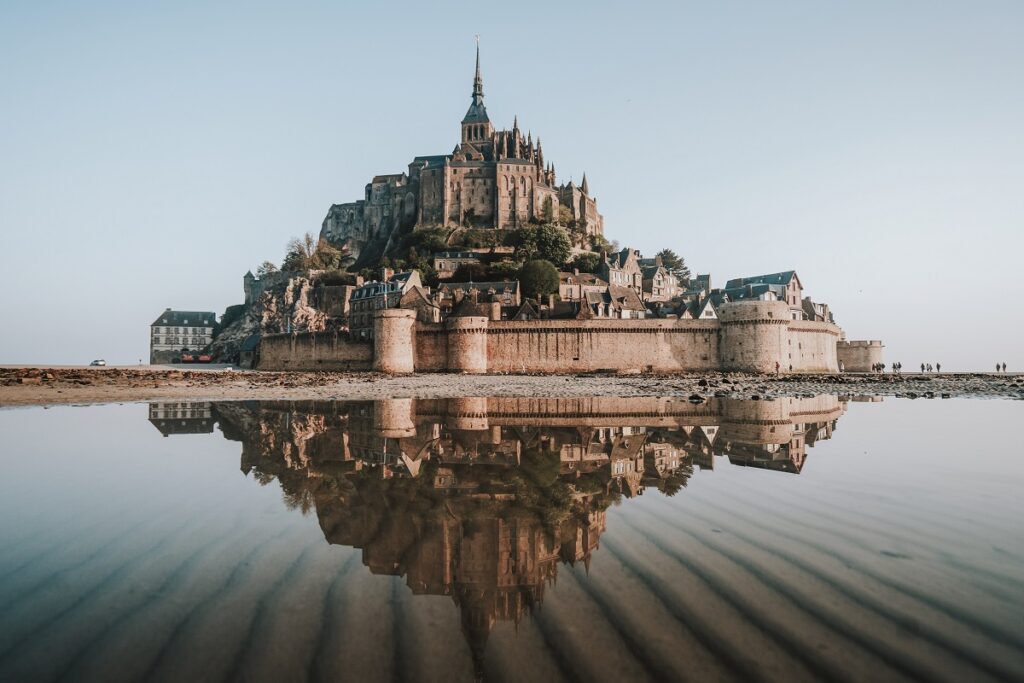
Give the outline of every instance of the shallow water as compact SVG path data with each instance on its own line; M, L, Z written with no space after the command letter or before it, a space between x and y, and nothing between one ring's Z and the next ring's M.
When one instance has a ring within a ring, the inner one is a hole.
M1024 452L1015 436L1024 403L1004 401L851 401L821 397L762 402L718 400L702 405L655 399L499 399L141 404L0 410L0 681L287 680L1011 680L1024 678Z

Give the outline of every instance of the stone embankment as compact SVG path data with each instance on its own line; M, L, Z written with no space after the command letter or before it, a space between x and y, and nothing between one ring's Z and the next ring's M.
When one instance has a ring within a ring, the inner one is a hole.
M684 396L697 402L712 397L771 399L775 397L827 394L846 396L884 396L929 399L965 397L1024 399L1024 375L1007 374L879 375L864 374L772 376L714 372L680 375L472 375L450 374L387 375L375 373L286 372L138 369L0 368L0 406L137 401L237 400L248 399L318 399L445 398L475 396L565 397L570 396Z

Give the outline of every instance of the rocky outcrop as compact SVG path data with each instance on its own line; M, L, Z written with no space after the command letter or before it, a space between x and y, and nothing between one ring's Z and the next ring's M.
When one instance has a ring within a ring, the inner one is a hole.
M242 314L228 324L218 335L211 345L210 349L215 358L225 361L237 361L243 341L254 335L274 334L301 331L319 332L327 329L327 316L317 307L315 282L309 276L297 274L283 279L264 290L253 301L246 305Z

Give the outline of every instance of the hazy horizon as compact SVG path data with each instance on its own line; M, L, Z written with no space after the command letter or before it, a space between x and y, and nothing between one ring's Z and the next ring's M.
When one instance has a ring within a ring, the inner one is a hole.
M448 153L456 143L472 87L474 35L480 33L485 99L493 123L533 131L562 181L586 175L605 220L605 236L650 255L668 246L720 286L733 277L796 269L809 296L828 303L850 339L883 339L887 362L941 362L944 370L990 370L996 361L1024 369L1022 305L1004 301L1024 248L1024 92L1022 88L1024 5L1011 2L863 3L827 7L810 1L771 3L517 4L515 13L499 6L391 3L385 7L304 2L303 6L99 3L82 5L9 2L0 7L0 160L0 246L10 273L0 308L9 330L0 343L0 363L129 363L148 359L149 324L166 308L217 311L242 301L242 274L268 259L280 264L289 238L318 230L330 204L357 200L373 175L402 172L415 155Z

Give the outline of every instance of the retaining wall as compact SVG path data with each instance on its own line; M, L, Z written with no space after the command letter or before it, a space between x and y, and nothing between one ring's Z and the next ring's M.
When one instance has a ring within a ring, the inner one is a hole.
M370 343L350 341L345 333L341 335L324 331L323 333L305 333L266 335L261 338L258 370L291 370L304 371L327 370L335 371L354 370L371 370L373 358L373 347Z

